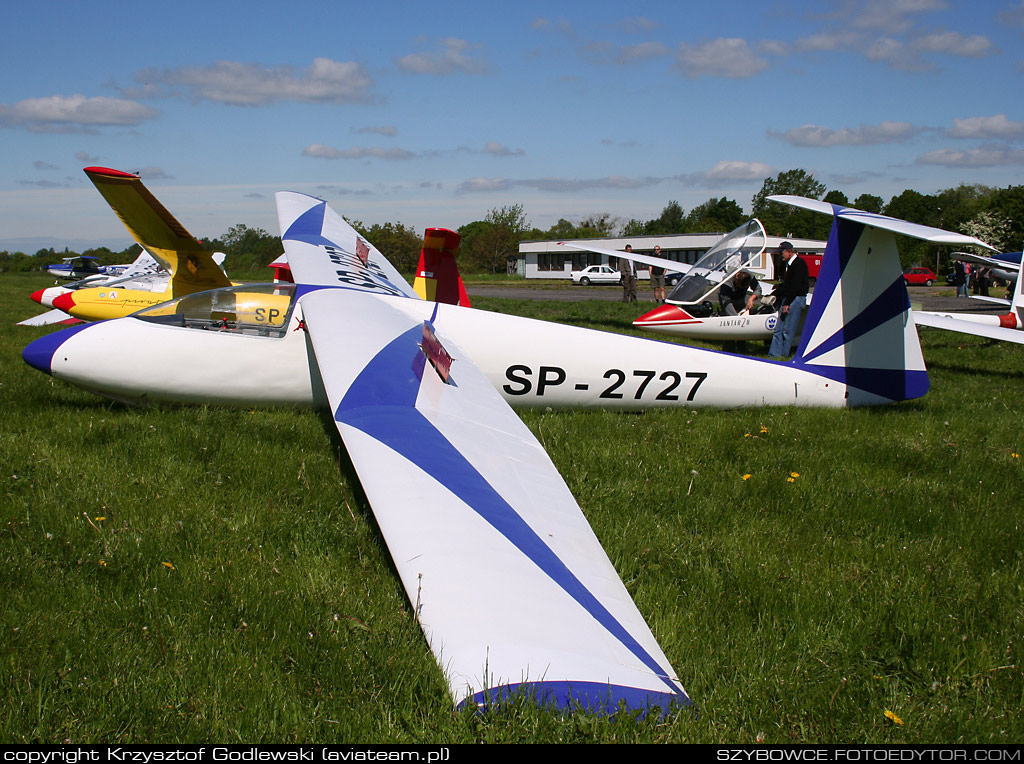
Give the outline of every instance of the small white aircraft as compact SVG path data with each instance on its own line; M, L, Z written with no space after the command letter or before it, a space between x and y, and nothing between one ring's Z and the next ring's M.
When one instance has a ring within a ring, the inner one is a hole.
M126 284L131 288L142 288L143 284L150 283L154 284L153 291L165 291L170 276L147 251L143 250L132 264L127 265L119 274L107 275L103 274L93 275L62 286L54 286L39 290L30 295L30 299L52 310L17 323L22 326L36 326L54 324L74 324L82 321L54 306L54 301L62 295L79 289ZM215 253L214 258L220 265L224 258L224 253Z
M1016 277L1012 298L1009 302L998 298L974 297L978 299L1008 305L1010 309L1008 313L1000 315L954 312L914 311L913 316L917 325L953 331L1020 344L1024 344L1024 286L1024 279Z
M113 265L109 266L99 265L97 256L89 255L80 255L63 258L62 263L47 266L46 271L57 278L69 280L79 280L94 276L116 276L122 273L127 265Z
M276 199L284 246L295 283L232 287L191 295L118 319L61 330L28 344L22 356L29 364L57 378L112 398L244 405L285 404L326 407L332 414L428 642L445 674L457 704L492 705L517 692L566 709L580 706L601 712L690 704L686 692L541 444L514 413L511 406L634 409L665 406L811 406L836 408L890 403L924 396L928 380L896 250L894 232L930 239L941 231L829 206L835 220L814 303L794 362L783 363L422 300L390 263L320 199L283 191Z
M1020 272L1022 252L1004 253L988 256L962 252L955 252L950 255L952 259L975 265L989 268L991 276L1005 282L1011 283L1016 281ZM974 295L976 299L988 300L1005 304L1009 304L1009 300L1003 300Z

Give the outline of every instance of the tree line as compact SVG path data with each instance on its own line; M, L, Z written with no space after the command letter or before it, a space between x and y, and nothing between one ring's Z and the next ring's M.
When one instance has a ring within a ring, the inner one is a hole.
M568 239L649 236L686 233L728 232L752 217L760 218L769 235L797 238L826 239L831 222L822 215L767 200L772 194L790 194L808 197L975 236L1004 252L1018 249L1024 241L1024 186L993 187L963 184L930 195L907 189L887 202L878 196L863 193L851 201L841 190L829 188L803 169L792 169L767 179L752 200L749 217L735 200L714 197L686 212L677 201L668 201L658 217L649 220L631 219L624 221L607 213L594 213L575 223L563 218L546 230L531 226L521 203L491 209L482 220L471 222L457 229L461 235L460 268L467 273L505 273L518 254L519 242L527 240ZM202 241L207 250L226 252L225 266L229 273L256 273L283 252L280 238L260 229L237 224L220 237ZM349 220L353 227L391 260L400 271L410 273L417 267L423 234L399 222L368 225L358 220ZM78 254L96 256L103 265L131 261L140 251L137 244L116 253L103 247L77 252L42 249L33 254L0 251L0 271L36 270ZM917 240L904 239L899 243L903 265L939 263L940 249Z

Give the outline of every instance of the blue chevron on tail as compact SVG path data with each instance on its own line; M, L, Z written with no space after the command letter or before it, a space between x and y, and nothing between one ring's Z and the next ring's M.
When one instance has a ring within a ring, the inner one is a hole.
M988 247L976 238L802 197L772 196L770 200L833 215L833 224L794 365L847 385L850 406L914 399L925 395L929 382L897 250L895 233L941 244L967 244Z

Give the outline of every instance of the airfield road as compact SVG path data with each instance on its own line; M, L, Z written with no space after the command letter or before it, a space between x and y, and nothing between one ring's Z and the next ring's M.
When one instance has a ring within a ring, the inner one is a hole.
M522 280L509 285L470 285L466 287L470 297L496 297L500 298L566 301L570 302L591 300L620 301L622 297L622 288L617 286L571 286L567 284L546 282L526 282ZM914 308L932 311L951 311L996 314L1007 313L1006 307L977 300L957 298L953 287L936 285L931 287L915 286L907 288ZM646 303L654 304L653 292L642 285L638 289L638 308ZM990 296L1004 297L1006 291L1002 289L990 289Z

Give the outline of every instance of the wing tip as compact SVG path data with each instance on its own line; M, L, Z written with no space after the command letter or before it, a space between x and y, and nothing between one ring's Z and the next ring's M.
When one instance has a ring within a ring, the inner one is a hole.
M682 689L675 693L599 682L564 680L514 683L500 686L478 692L460 702L458 708L473 707L483 711L521 701L563 712L583 711L611 717L621 712L633 713L637 712L643 717L656 710L662 719L674 711L692 706L692 702Z
M102 176L135 179L139 179L138 175L117 170L110 168L95 166L84 168L84 172L91 177L94 176Z

